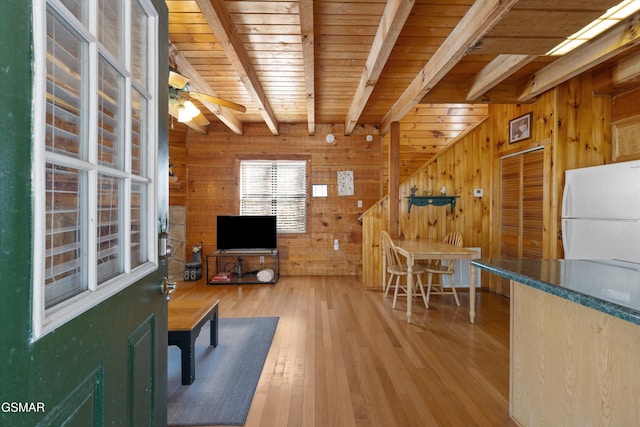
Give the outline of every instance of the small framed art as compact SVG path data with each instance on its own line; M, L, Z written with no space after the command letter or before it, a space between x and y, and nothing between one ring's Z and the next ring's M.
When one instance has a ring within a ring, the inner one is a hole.
M509 143L512 143L527 139L531 137L531 130L532 112L524 115L510 121L509 124Z

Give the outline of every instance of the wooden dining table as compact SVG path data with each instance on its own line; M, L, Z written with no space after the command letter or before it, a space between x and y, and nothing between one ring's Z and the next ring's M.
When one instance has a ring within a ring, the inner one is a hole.
M398 252L407 259L407 323L411 323L413 291L414 282L413 267L418 260L434 260L438 259L459 260L466 259L471 260L479 257L476 251L448 244L436 239L409 239L399 238L397 239L392 239ZM475 282L476 268L470 264L470 280L469 293L470 307L469 311L470 323L475 323ZM384 266L382 275L386 275L386 260L383 259Z

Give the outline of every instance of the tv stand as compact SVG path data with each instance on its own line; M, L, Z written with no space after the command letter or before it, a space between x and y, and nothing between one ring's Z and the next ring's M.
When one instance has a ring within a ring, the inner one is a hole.
M278 249L236 249L232 250L218 250L206 256L206 276L208 285L241 284L275 284L279 278L279 253ZM257 273L264 269L272 269L275 275L271 281L265 282L258 280ZM238 277L238 272L237 268L239 259L242 259L242 267L243 273L242 277ZM217 276L223 275L221 273L230 273L229 279L213 279Z

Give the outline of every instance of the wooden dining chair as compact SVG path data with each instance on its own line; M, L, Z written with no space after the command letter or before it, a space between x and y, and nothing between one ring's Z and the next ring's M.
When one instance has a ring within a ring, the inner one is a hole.
M456 259L451 259L445 264L442 263L443 260L434 260L428 264L424 265L424 269L427 274L427 293L426 300L427 308L431 293L440 295L453 294L457 306L460 306L459 299L455 287L453 276L455 269ZM461 247L463 244L463 240L461 232L453 232L446 235L442 242ZM440 279L438 284L433 284L433 275L440 275ZM444 277L447 277L450 285L450 289L444 288Z
M382 245L386 261L386 274L390 274L385 286L384 295L386 297L392 285L393 280L395 276L395 286L393 302L393 308L395 308L398 295L401 289L406 296L406 285L402 286L400 282L402 276L407 276L407 264L401 262L401 256L398 252L392 240L386 231L382 231ZM427 299L425 295L424 287L421 278L425 271L423 266L416 263L413 267L413 273L416 279L414 282L418 286L414 286L414 296L421 295L427 308Z

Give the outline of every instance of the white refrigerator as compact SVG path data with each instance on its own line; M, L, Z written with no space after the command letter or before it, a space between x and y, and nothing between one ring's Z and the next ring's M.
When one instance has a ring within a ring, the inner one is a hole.
M640 160L600 166L569 170L565 171L565 185L562 204L562 233L564 249L566 259L612 259L640 263Z

